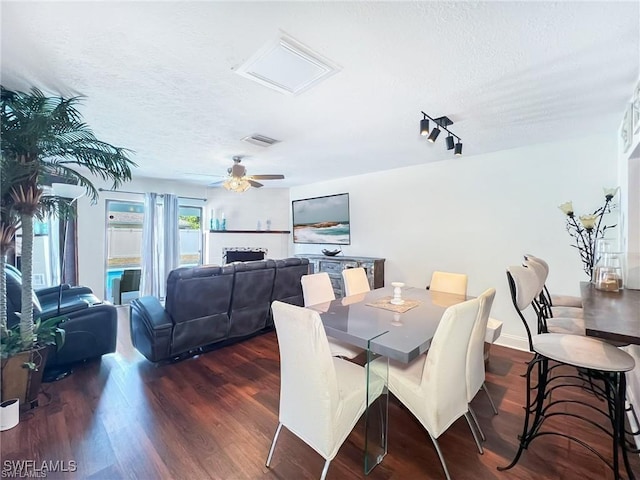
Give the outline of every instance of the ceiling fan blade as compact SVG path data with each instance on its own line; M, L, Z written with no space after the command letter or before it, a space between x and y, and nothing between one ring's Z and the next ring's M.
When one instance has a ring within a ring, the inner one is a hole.
M247 180L250 184L252 186L256 188L259 188L263 186L264 185L251 179L247 178Z
M268 175L251 175L251 178L259 180L274 180L285 179L284 175L280 174L270 174L272 175L266 174Z
M222 185L226 180L227 179L223 179L223 180L216 181L209 184L208 183L208 187L214 187Z

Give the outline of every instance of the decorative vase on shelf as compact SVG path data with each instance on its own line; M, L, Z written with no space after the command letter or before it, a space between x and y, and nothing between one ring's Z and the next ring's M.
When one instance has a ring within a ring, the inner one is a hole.
M216 211L212 209L210 213L210 230L219 230L220 226L219 227L219 222L216 216L215 212Z

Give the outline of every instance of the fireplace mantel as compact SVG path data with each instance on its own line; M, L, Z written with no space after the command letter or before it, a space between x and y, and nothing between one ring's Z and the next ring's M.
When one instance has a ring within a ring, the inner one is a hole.
M206 258L208 264L221 265L225 261L224 256L224 250L239 248L253 250L258 250L263 249L267 252L265 258L277 259L280 258L287 258L289 254L291 238L290 231L286 230L210 230L207 235Z

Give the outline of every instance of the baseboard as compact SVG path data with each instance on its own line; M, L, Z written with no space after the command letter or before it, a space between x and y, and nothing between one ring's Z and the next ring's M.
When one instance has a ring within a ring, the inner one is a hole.
M496 340L495 344L498 345L523 351L530 351L528 339L525 337L518 336L502 333L498 339Z

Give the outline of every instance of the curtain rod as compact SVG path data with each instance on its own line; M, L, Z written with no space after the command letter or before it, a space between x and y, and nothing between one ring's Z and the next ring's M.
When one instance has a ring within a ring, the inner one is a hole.
M130 194L140 195L144 195L145 193L144 192L140 192L121 190L110 189L98 188L98 191L103 192L112 192ZM208 200L206 198L196 197L190 197L182 196L178 195L178 198L193 200L199 200L205 202ZM160 194L160 196L164 196L164 194Z

